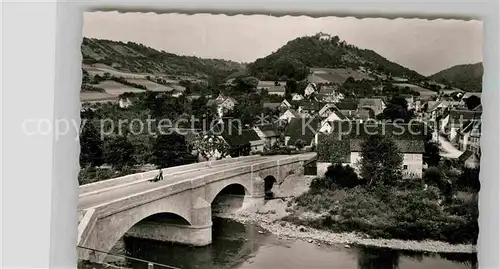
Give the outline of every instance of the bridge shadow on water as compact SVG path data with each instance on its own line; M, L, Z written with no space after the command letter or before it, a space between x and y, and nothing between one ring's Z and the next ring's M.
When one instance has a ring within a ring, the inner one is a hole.
M255 226L248 226L229 220L218 218L213 218L213 239L212 244L202 247L196 247L166 242L129 237L123 237L112 250L113 253L118 253L125 254L129 256L172 266L184 269L192 269L197 268L201 269L232 268L245 260L261 246L259 237L265 237L257 232L261 230ZM118 264L136 269L148 268L146 264L130 260L121 260ZM155 265L155 269L163 267Z
M243 208L245 196L249 194L242 185L233 184L226 187L217 195L212 203L212 243L207 246L200 247L127 236L122 237L113 248L111 252L145 260L153 261L160 264L164 264L184 269L197 268L202 269L231 268L244 261L261 246L260 242L265 236L258 233L261 229L253 225L246 225L230 220L216 217L216 214L234 212ZM190 225L185 219L175 214L169 213L154 214L144 219L139 223L152 222L168 224ZM108 262L135 269L147 268L147 264L131 260L112 259L108 257ZM156 264L154 268L163 268Z

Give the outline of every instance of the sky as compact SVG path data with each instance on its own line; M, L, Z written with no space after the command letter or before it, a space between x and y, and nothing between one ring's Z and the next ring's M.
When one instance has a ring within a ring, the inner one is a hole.
M231 60L239 62L251 62L269 55L291 40L301 36L310 36L320 32L336 35L342 40L363 49L372 49L389 60L409 68L427 76L455 65L482 62L482 22L477 21L407 19L399 19L391 20L382 18L364 19L331 17L313 18L305 16L295 16L275 17L264 15L239 15L235 16L202 14L189 15L179 14L133 13L121 13L114 12L88 12L84 14L83 36L88 37L107 39L126 42L131 41L143 44L156 49L180 55L184 55Z

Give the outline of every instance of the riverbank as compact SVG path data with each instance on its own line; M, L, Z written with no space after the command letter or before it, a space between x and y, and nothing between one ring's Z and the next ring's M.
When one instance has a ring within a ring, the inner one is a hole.
M281 238L299 239L304 240L310 243L321 244L342 244L346 247L353 245L357 245L373 247L388 248L399 250L407 250L440 253L476 253L476 247L471 244L451 244L446 242L429 240L418 241L412 240L386 239L375 239L361 233L350 232L348 233L339 233L307 227L282 220L283 217L289 216L292 211L288 204L289 201L303 193L308 191L310 183L313 177L300 177L295 175L286 180L281 186L272 189L277 197L286 197L288 198L270 200L266 202L265 206L256 212L241 211L219 214L216 216L232 219L239 222L246 223L256 223L267 231L276 235ZM307 215L309 212L303 212L302 215ZM311 213L311 218L316 217Z
M218 217L227 218L243 223L256 223L264 229L280 238L293 239L299 239L304 240L310 243L321 244L343 244L348 248L355 245L395 249L438 253L476 253L476 247L468 244L450 244L445 242L428 240L424 241L403 240L393 239L377 239L367 238L366 235L355 233L337 233L296 225L285 221L275 220L271 220L265 215L258 213L239 212L235 213L217 214Z

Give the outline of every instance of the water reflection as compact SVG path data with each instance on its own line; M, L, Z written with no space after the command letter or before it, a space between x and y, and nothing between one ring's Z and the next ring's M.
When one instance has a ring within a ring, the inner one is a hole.
M358 256L358 269L399 269L399 252L381 249L369 248L359 249Z
M213 222L213 241L211 245L204 247L193 247L135 238L123 238L115 247L113 251L134 257L184 269L213 269L217 268L264 269L274 269L281 268L292 269L315 268L376 269L416 269L420 268L431 269L438 269L477 268L476 254L436 254L376 248L355 248L347 249L342 246L331 246L311 244L306 242L280 239L268 233L262 234L260 227L253 225L244 225L233 221L216 218ZM147 268L145 263L127 260L125 266L138 269ZM155 269L161 267L155 265Z
M130 256L176 267L184 269L193 269L198 268L202 269L231 268L244 261L247 257L258 249L259 245L257 241L246 239L258 237L258 227L251 225L245 225L232 221L217 218L213 220L213 240L212 244L204 247L195 247L169 243L128 237L123 238L113 251L124 253ZM127 260L126 266L136 269L147 268L147 265L141 262Z

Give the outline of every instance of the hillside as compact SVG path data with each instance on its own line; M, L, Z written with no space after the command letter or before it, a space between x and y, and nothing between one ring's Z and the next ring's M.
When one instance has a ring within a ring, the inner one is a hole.
M275 52L263 58L258 59L253 63L249 64L248 69L251 74L263 80L280 80L291 78L298 80L302 80L308 76L311 68L324 68L341 69L350 68L357 71L361 67L367 70L367 72L373 75L391 75L395 77L404 77L412 79L422 79L424 77L416 72L386 59L382 56L371 50L361 49L340 40L338 36L333 37L320 33L313 36L300 37L290 41Z
M241 71L245 68L242 64L230 61L215 59L206 59L190 56L181 56L161 51L139 44L132 42L123 42L90 38L84 38L81 47L84 65L104 64L120 71L133 73L137 74L168 75L187 76L197 78L204 79L210 76L225 77L235 72Z
M482 85L483 67L481 61L480 63L472 64L457 65L447 69L441 71L429 77L430 79L446 84L451 84L451 86L456 87L462 89L466 91L482 91Z

